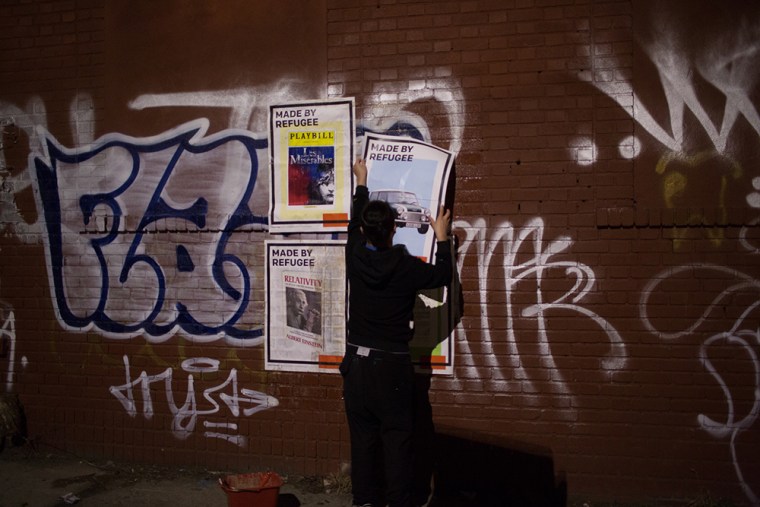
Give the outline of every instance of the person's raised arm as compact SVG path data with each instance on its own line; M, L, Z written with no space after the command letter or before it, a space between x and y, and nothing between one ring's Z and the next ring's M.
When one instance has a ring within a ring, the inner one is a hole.
M355 176L357 186L367 186L367 171L366 162L362 159L357 159L353 166L353 172Z
M447 241L449 236L449 230L451 217L450 210L444 210L444 206L440 206L437 220L431 214L430 221L435 233L436 239L438 241Z
M449 240L449 232L451 217L451 212L440 205L437 219L431 215L430 222L438 243L435 255L437 261L432 265L420 261L421 267L414 272L411 282L418 290L439 287L450 284L453 276L452 269L451 243Z
M352 202L351 218L349 222L348 229L349 237L348 246L364 238L360 231L361 221L361 214L368 201L368 190L366 186L367 182L367 168L364 159L357 159L353 166L353 171L355 178L356 187Z

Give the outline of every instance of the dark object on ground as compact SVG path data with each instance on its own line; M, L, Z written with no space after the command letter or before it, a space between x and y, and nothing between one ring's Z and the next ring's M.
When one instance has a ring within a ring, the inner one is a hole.
M528 449L523 445L513 443L501 444L472 435L462 436L449 434L439 429L436 439L436 447L439 451L436 462L434 501L430 504L435 507L506 507L510 506L531 507L564 507L567 502L567 488L565 482L555 477L553 460L549 451L545 449Z

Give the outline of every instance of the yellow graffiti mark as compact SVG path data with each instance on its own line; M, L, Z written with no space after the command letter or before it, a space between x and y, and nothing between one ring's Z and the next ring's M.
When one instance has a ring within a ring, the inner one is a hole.
M663 176L663 198L666 209L678 209L682 205L679 201L685 199L689 181L685 171L703 167L712 168L716 165L727 165L729 169L720 175L717 193L713 201L715 206L699 206L689 210L685 220L680 220L676 225L673 236L674 247L678 250L689 233L689 227L706 227L705 233L714 246L719 246L724 238L724 227L727 221L726 201L730 180L737 180L742 174L742 168L736 161L712 150L707 150L693 155L672 151L664 153L657 162L656 173ZM710 222L704 211L710 207L716 210L716 216L714 221ZM667 166L675 164L685 166L685 170L672 169ZM714 158L717 164L710 164Z

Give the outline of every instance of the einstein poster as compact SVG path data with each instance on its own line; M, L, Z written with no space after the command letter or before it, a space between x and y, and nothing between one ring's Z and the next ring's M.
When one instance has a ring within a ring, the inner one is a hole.
M266 316L265 369L271 370L310 372L323 371L336 371L345 351L346 297L346 281L344 255L345 242L337 241L266 241Z
M306 232L340 232L346 229L351 202L352 176L351 166L354 158L354 98L323 101L314 101L271 106L269 113L270 182L269 230L273 233Z

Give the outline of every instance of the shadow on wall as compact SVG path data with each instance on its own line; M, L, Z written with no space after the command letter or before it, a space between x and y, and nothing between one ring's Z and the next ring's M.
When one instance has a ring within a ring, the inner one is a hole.
M430 507L505 507L509 506L532 507L566 506L567 488L563 478L555 478L553 461L550 450L539 448L529 449L524 445L513 442L501 444L469 434L466 438L447 428L438 428L436 438L436 449L435 494Z

